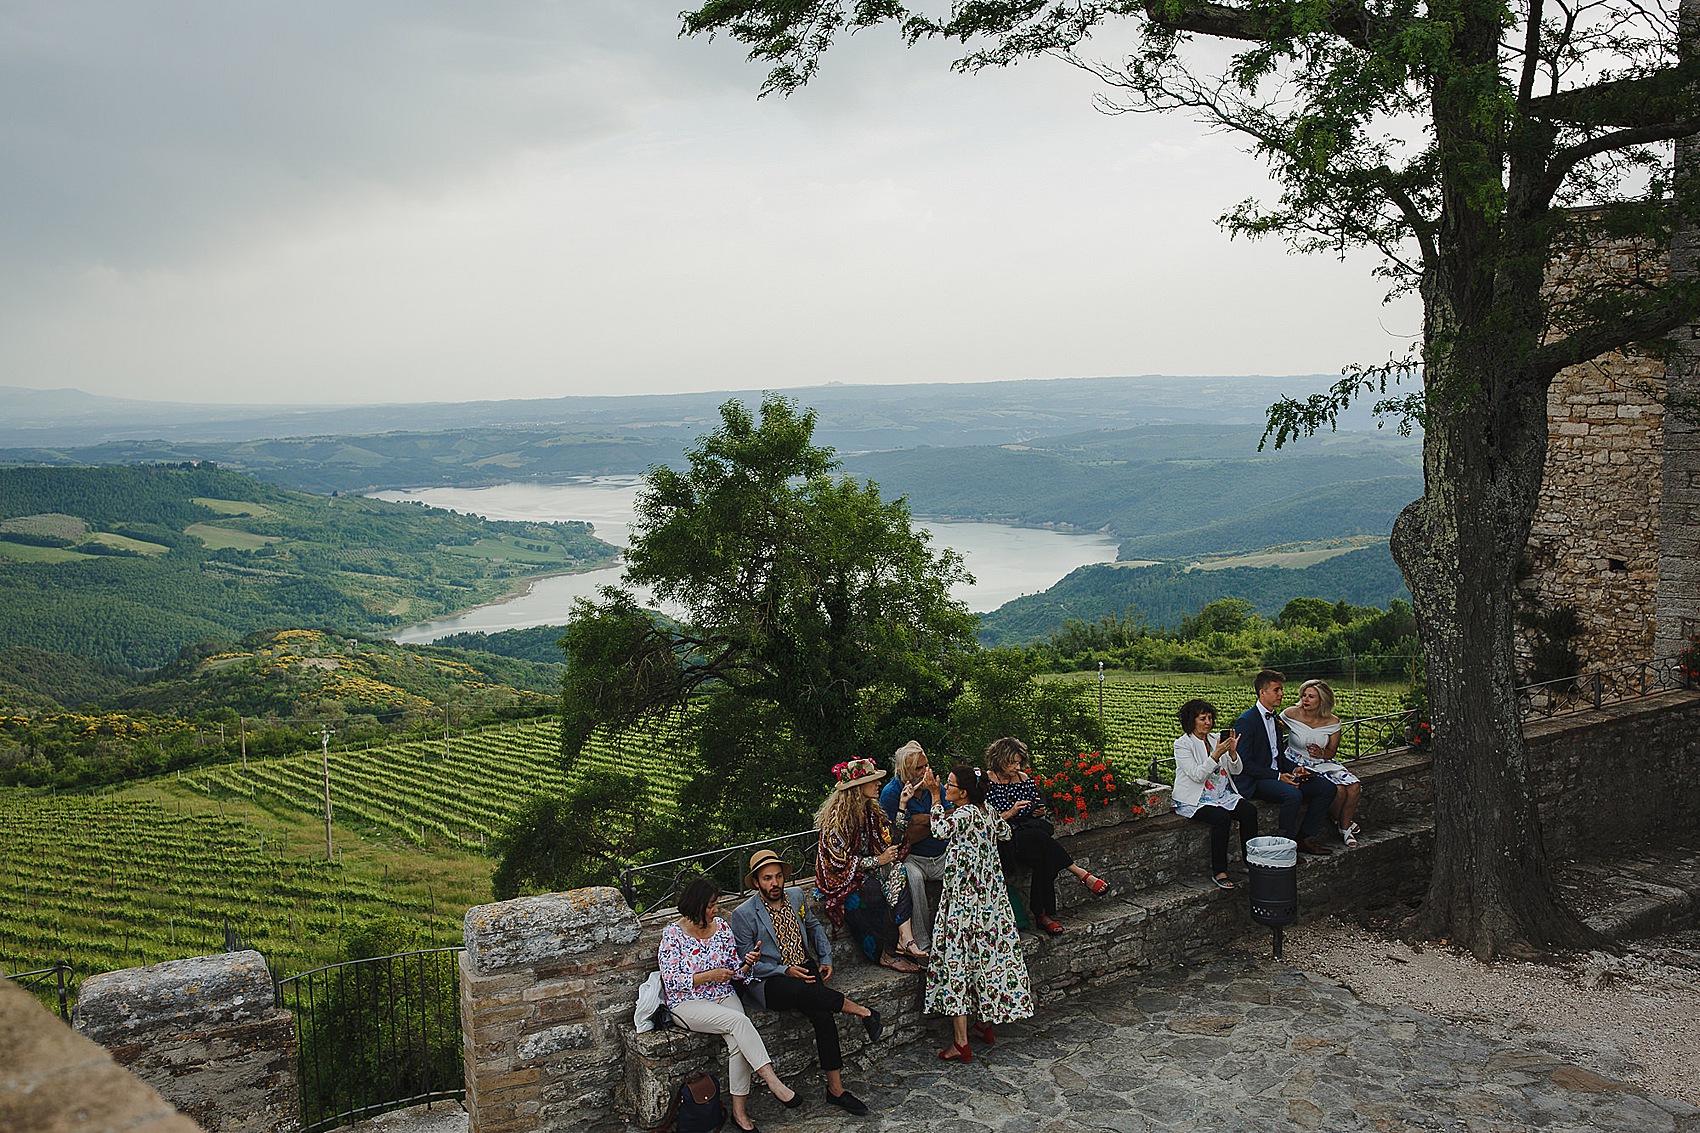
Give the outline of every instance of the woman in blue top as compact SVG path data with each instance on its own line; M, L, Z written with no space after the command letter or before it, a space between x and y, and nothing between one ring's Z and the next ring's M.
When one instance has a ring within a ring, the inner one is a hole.
M1038 927L1053 935L1063 932L1063 926L1054 918L1057 911L1055 879L1065 869L1074 874L1094 895L1103 895L1109 884L1075 863L1066 849L1058 842L1032 774L1028 746L1014 737L1004 737L989 744L985 754L987 772L986 801L992 813L1008 822L1013 832L1011 839L1000 846L1006 869L1014 862L1031 867L1030 911Z

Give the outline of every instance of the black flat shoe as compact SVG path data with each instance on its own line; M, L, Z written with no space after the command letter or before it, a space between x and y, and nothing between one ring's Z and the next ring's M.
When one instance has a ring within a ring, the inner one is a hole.
M835 1095L828 1092L826 1099L829 1103L838 1106L853 1115L861 1116L867 1114L869 1107L847 1089L840 1094Z
M861 1020L870 1042L878 1041L883 1031L883 1026L881 1014L877 1009L870 1009L870 1014Z
M795 1109L800 1107L804 1104L805 1098L800 1091L794 1091L794 1097L790 1100L781 1102L782 1105L789 1109Z

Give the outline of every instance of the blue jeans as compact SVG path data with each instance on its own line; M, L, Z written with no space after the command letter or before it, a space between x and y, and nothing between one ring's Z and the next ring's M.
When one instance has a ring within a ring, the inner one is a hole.
M1256 780L1250 797L1276 803L1280 806L1278 823L1281 836L1296 839L1312 837L1320 830L1336 792L1336 787L1322 776L1313 774L1300 785L1292 785L1275 778ZM1301 804L1305 811L1302 826L1298 821Z

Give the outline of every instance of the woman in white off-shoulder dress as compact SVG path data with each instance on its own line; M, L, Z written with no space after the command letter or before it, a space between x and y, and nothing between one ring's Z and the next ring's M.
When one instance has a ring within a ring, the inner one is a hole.
M1342 723L1334 713L1334 693L1326 682L1313 679L1301 684L1298 703L1281 713L1288 730L1286 757L1295 763L1323 777L1338 788L1328 814L1348 848L1357 848L1360 829L1355 819L1361 795L1360 780L1336 760Z

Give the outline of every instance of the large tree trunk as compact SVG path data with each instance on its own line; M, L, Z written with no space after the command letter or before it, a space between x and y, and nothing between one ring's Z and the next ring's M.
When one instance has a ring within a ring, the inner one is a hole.
M1424 437L1425 496L1405 509L1393 528L1393 551L1412 592L1424 648L1434 736L1435 844L1431 889L1414 926L1424 937L1446 939L1484 959L1598 946L1599 938L1561 905L1556 895L1537 810L1538 772L1528 764L1515 688L1512 612L1516 569L1528 536L1545 461L1545 396L1507 390L1516 385L1502 372L1475 375L1484 385L1470 408L1431 415ZM1431 358L1458 379L1462 358Z

